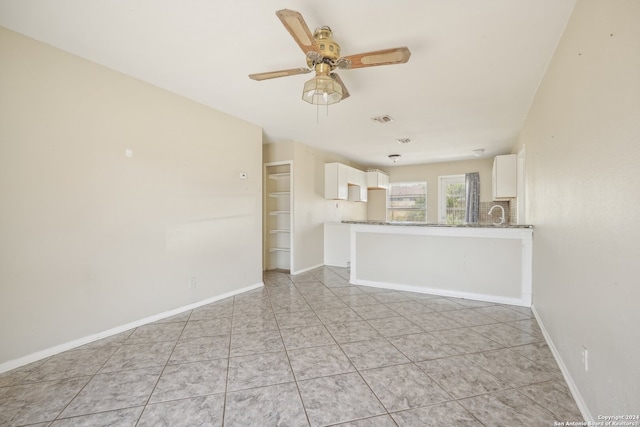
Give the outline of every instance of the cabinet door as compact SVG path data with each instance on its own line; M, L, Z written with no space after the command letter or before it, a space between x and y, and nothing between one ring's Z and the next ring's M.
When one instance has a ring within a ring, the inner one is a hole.
M349 167L349 176L348 180L349 190L349 200L359 202L367 201L367 180L366 173L353 167Z
M348 166L338 163L327 163L325 166L325 199L347 200L348 196Z
M360 200L358 201L366 202L367 200L368 193L367 176L366 172L360 170L358 183L360 192Z
M389 189L389 177L388 175L383 173L379 173L379 184L380 188L385 189Z
M493 200L500 201L516 197L517 193L517 157L514 153L509 155L495 156L492 173L492 184Z
M367 202L368 198L368 189L366 183L363 182L360 186L360 201L365 202Z
M389 178L387 174L377 171L366 171L367 179L367 187L370 189L388 189L389 185Z

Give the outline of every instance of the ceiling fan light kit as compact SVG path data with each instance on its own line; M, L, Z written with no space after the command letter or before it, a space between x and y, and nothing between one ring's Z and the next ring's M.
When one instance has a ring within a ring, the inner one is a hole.
M327 76L318 76L306 82L303 89L302 99L305 101L315 105L329 105L339 102L342 98L342 87L334 80Z
M305 101L315 105L329 105L339 102L343 96L343 89L341 84L337 81L329 76L330 66L324 63L315 65L317 76L309 80L304 84L302 99Z
M306 82L303 89L302 100L315 105L327 105L336 103L348 98L350 94L338 74L333 72L336 68L343 69L349 69L392 64L407 63L411 54L407 47L388 49L341 57L339 44L333 40L331 30L327 25L317 29L312 35L305 21L300 13L292 10L282 9L275 13L305 54L308 68L298 68L253 74L248 75L251 79L259 81L269 79L308 73L315 69L316 77Z

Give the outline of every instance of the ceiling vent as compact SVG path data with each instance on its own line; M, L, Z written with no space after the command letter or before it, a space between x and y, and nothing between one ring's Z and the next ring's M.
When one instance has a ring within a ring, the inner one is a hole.
M400 144L407 144L412 142L413 141L409 138L398 138L400 139L396 139L396 142Z

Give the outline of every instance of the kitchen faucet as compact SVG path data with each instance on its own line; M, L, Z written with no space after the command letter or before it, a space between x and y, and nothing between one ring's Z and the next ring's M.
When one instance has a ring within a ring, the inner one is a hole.
M500 205L493 205L488 212L488 216L492 216L492 212L495 208L499 208L501 210L501 214L500 221L498 222L493 222L494 225L499 225L504 223L505 221L505 212L504 208Z

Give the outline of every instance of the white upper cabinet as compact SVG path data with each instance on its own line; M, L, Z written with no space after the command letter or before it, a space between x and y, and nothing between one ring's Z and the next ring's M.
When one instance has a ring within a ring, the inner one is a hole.
M367 201L367 178L365 172L340 163L329 163L325 164L325 199L357 201Z
M352 201L361 202L367 202L367 180L366 173L353 167L349 167L348 177L349 195L348 200Z
M325 166L325 199L347 200L349 195L348 190L348 166L340 163L327 163Z
M367 188L372 189L389 189L389 176L384 172L378 170L366 171L367 181Z
M516 154L496 156L494 159L492 175L492 193L494 201L508 200L517 196L517 158Z

